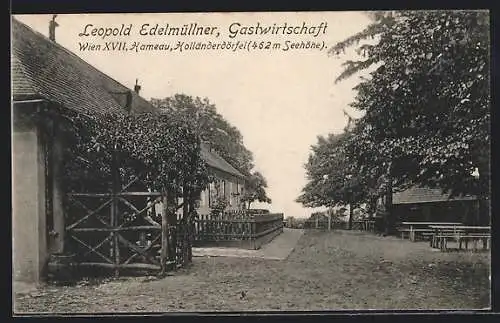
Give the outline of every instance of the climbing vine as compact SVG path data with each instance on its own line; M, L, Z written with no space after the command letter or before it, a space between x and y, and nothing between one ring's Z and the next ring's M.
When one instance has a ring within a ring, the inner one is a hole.
M111 166L114 162L119 170L119 176L122 183L127 184L137 175L148 189L156 191L169 190L176 190L180 192L181 187L195 192L199 192L206 187L209 180L206 165L200 157L200 145L199 140L192 129L180 120L170 120L167 115L147 113L139 114L125 114L120 113L94 116L73 115L69 117L70 122L66 128L65 137L67 143L64 161L64 178L67 191L82 192L89 191L96 192L109 190L112 179Z

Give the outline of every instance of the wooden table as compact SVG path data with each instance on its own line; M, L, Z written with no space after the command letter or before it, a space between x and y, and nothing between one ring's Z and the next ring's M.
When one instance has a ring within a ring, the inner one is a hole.
M369 219L365 219L364 222L364 230L367 231L371 232L375 231L375 220Z
M401 222L401 224L409 227L409 237L410 241L415 241L415 232L420 231L426 232L427 231L433 231L429 229L431 226L442 225L454 226L455 225L462 225L462 223L454 222ZM422 226L425 228L418 228Z
M358 224L359 226L359 230L363 231L367 231L372 232L374 231L375 221L376 220L370 219L361 219L363 220L359 220L353 221L353 228L355 224Z
M446 225L432 225L428 226L433 230L433 236L431 240L431 247L435 248L446 249L446 242L447 238L455 238L459 244L459 249L461 249L461 242L469 237L474 239L477 238L484 238L489 239L491 231L491 226L473 226L458 224L460 225ZM443 241L440 241L439 237L441 237Z

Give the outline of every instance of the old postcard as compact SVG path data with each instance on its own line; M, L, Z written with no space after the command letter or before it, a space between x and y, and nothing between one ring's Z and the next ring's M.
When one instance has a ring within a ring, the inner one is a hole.
M11 17L13 226L13 311L15 315L180 312L224 312L376 310L477 310L490 308L491 261L490 190L490 47L489 11L370 11L15 15Z

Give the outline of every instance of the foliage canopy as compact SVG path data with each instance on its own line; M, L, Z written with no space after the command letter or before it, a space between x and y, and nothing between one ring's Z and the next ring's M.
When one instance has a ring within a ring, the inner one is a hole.
M360 60L344 62L344 70L337 78L337 82L370 68L369 77L363 78L355 88L357 94L351 107L363 113L340 146L334 143L335 139L320 139L312 152L307 165L309 180L299 200L306 205L330 205L342 200L348 202L347 196L342 196L344 175L351 172L354 164L357 179L356 190L367 192L358 196L363 199L371 192L381 192L379 186L389 179L397 190L414 185L437 187L450 191L453 195L464 194L474 194L483 198L489 196L490 163L490 102L489 17L486 11L401 11L396 12L381 12L373 15L373 22L362 31L333 46L328 53L338 56L343 55L346 48L353 47L360 56ZM321 181L322 176L333 177L332 181ZM479 170L479 177L473 176L474 170ZM338 151L343 151L342 158L337 155Z
M188 124L202 140L209 142L211 147L222 157L242 173L248 178L242 202L251 202L255 201L271 203L271 199L266 194L267 183L264 177L261 173L252 170L254 166L252 153L244 146L243 137L239 130L228 122L223 116L218 113L214 104L210 103L208 99L203 99L182 94L178 94L162 99L152 99L151 102L165 113L175 119Z
M199 154L199 141L193 130L187 125L177 120L171 119L166 115L149 113L137 114L120 114L106 114L98 117L77 115L72 117L72 131L68 133L69 148L66 152L65 165L66 185L69 190L78 192L108 190L112 181L111 165L118 165L121 184L126 184L138 175L147 189L154 191L178 190L181 186L195 191L201 191L207 185L208 179L206 167Z

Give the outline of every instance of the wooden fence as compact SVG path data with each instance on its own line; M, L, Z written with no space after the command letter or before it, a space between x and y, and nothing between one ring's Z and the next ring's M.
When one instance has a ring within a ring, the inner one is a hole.
M304 222L303 228L305 229L336 230L334 229L347 230L348 228L348 222L338 221L330 221L330 222L326 219L320 219L316 220L308 220ZM375 232L375 220L352 220L352 230Z
M193 230L194 202L189 197L191 191L182 188L183 203L179 202L178 192L171 190L163 192L152 192L146 189L139 175L123 185L116 171L111 187L111 192L103 193L68 193L66 197L65 209L65 235L67 239L64 247L65 253L61 255L53 255L48 270L60 271L58 269L79 268L97 268L112 269L117 276L124 271L134 270L159 272L161 274L184 266L191 262ZM58 260L64 259L64 264ZM155 211L157 205L159 210Z
M204 215L200 215L194 221L194 246L214 246L237 247L248 249L258 249L264 244L269 242L276 236L283 232L283 214L263 214L227 213L220 216Z

